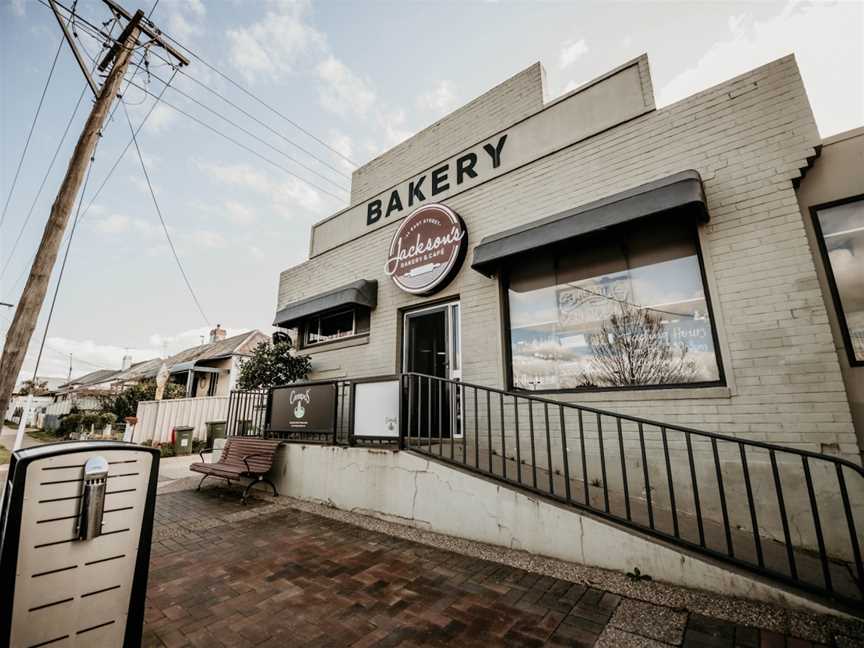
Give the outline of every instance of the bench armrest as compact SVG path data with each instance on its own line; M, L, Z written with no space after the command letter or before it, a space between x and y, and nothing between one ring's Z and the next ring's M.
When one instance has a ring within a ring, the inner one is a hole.
M261 452L242 456L242 460L246 466L247 472L253 472L247 461L248 457L249 458L260 456L270 456L272 457L274 453L268 452Z
M201 458L202 463L206 463L204 458L204 454L207 453L212 453L214 449L211 447L212 448L207 448L200 451L199 455Z

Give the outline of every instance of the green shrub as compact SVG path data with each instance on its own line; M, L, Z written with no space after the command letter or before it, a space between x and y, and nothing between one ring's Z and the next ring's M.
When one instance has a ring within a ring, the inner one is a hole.
M60 417L59 421L59 425L56 431L57 436L67 437L71 434L80 430L82 426L83 414L71 413Z

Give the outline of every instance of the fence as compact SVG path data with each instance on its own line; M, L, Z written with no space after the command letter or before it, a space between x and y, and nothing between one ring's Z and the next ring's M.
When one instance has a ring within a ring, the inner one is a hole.
M267 406L270 390L232 390L227 415L227 424L226 429L228 436L257 436L318 443L333 443L346 446L350 439L350 409L351 381L336 381L337 398L335 432L330 434L278 431L269 430ZM296 383L291 387L297 387L303 384L316 384L314 383Z
M678 545L860 609L864 598L864 576L859 529L864 529L864 469L844 459L770 444L734 438L532 396L418 374L403 374L402 444L407 449L445 461L598 515Z
M205 440L207 436L207 423L226 421L229 402L229 397L219 396L217 397L202 397L139 402L136 415L138 420L133 431L133 441L139 443L143 441L152 441L156 443L170 442L172 430L178 426L189 426L194 428L193 439Z

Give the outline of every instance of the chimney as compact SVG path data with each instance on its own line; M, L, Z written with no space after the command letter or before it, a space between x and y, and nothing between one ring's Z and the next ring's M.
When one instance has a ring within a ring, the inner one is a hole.
M121 366L121 371L127 370L131 367L132 359L131 355L124 355L122 359Z
M215 328L210 331L210 343L217 342L225 339L227 334L226 330L222 328L219 323Z

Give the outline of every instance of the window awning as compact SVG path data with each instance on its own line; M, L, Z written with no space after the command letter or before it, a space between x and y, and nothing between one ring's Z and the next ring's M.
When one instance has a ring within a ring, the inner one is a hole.
M486 237L474 249L472 269L491 277L503 261L516 255L554 243L568 240L652 215L672 210L702 222L708 222L708 215L701 177L696 170L687 170L592 202L519 227Z
M307 298L288 304L277 312L274 322L274 326L287 327L303 318L340 307L356 305L374 309L377 304L377 292L378 282L374 280L359 280L344 286Z
M184 362L173 365L170 369L170 373L172 374L190 371L205 373L220 373L226 371L218 368L196 365L196 361L191 361L189 362Z

